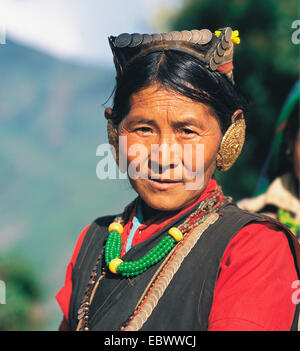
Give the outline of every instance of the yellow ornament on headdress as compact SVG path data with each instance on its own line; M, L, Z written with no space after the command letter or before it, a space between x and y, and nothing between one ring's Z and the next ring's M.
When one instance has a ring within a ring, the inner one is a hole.
M235 31L232 31L231 39L233 43L238 44L240 44L239 31L237 30L233 30ZM216 36L219 37L221 33L221 31L220 30L216 30L215 33Z

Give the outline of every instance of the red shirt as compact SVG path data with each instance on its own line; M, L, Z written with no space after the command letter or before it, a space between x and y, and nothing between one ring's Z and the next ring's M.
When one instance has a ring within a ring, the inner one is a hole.
M293 284L298 278L292 254L285 234L271 223L265 224L254 223L246 226L239 231L230 242L225 251L220 266L220 270L215 289L212 307L209 318L208 330L213 331L245 330L249 331L260 330L269 330L274 331L289 330L293 321L296 305L292 297L296 292ZM72 288L72 271L83 240L90 225L88 225L79 236L71 259L68 265L64 285L57 294L56 298L67 320ZM203 198L214 184L210 183L197 202ZM132 243L135 244L146 237L142 235ZM122 239L124 245L128 236L124 235ZM165 225L165 221L155 225ZM300 288L298 299L300 301ZM180 212L177 216L188 209Z

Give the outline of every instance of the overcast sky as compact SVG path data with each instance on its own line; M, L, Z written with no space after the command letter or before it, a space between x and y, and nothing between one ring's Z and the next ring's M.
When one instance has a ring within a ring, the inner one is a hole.
M5 26L7 36L60 57L69 58L88 62L111 63L111 54L107 40L108 35L115 35L125 32L133 33L137 32L141 33L157 31L161 29L153 26L153 17L162 9L172 11L180 6L183 0L0 0L0 25Z

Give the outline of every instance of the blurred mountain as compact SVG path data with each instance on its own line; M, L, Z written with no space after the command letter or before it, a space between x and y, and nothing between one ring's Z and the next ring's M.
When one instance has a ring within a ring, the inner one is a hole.
M114 87L114 73L112 68L102 67L97 68L66 62L44 54L26 46L7 40L6 45L0 45L0 187L1 194L0 209L0 252L12 250L29 259L36 271L46 293L46 310L56 318L61 316L53 297L59 287L63 284L66 266L69 260L77 238L83 228L97 217L122 211L124 206L134 195L127 180L99 180L96 176L96 166L100 159L96 154L97 145L107 143L106 134L106 122L103 116L104 109L103 104L108 100Z

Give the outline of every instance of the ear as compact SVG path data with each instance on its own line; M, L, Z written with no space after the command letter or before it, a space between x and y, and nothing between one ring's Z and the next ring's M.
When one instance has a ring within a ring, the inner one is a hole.
M232 123L233 123L241 119L244 119L244 113L242 109L238 109L233 113L232 118Z
M112 108L108 107L109 108L105 108L104 115L107 120L110 120L112 115Z
M109 144L110 144L114 151L112 151L113 156L118 166L119 166L119 153L118 136L118 132L116 128L113 124L111 117L112 113L112 109L110 108L106 108L105 111L104 115L107 120L107 132Z

